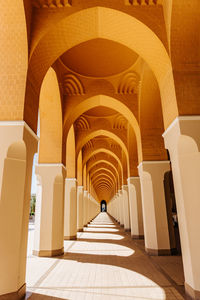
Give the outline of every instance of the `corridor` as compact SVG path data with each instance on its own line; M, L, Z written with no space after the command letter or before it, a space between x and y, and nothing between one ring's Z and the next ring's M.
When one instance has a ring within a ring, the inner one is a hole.
M141 240L135 241L131 239L130 234L125 232L107 213L103 212L98 215L88 226L84 228L84 232L79 232L77 241L64 241L65 253L63 256L52 258L37 257L32 255L32 251L34 232L34 224L29 224L29 234L26 284L27 282L27 294L26 299L35 300L54 300L59 299L82 300L101 299L105 300L109 299L122 300L128 299L149 300L163 300L184 299L183 292L183 287L184 281L181 260L180 256L163 257L150 257L143 251L143 244Z

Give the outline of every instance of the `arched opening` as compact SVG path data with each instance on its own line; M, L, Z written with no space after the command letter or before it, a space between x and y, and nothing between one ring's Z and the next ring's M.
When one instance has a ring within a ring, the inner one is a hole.
M107 212L107 204L105 200L102 200L101 203L101 212Z

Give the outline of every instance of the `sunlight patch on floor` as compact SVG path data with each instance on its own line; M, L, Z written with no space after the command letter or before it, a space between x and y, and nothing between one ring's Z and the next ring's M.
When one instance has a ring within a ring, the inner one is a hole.
M106 240L121 240L125 238L123 236L118 234L104 233L95 233L89 232L85 232L79 236L79 239L89 239Z
M134 254L134 250L129 248L125 246L115 244L111 243L103 243L93 242L77 241L73 243L73 246L70 241L65 241L65 252L74 253L80 253L92 255L106 255L125 256L130 256ZM70 248L69 250L69 245L72 245Z
M33 240L34 234L34 226L30 225L28 246L27 271L27 289L30 293L27 299L34 300L53 300L55 296L59 299L82 300L154 300L183 300L183 298L170 283L166 277L157 270L150 262L147 258L133 243L130 237L118 226L110 222L110 217L104 213L99 215L96 219L95 226L92 222L84 231L77 234L79 240L71 241L64 241L65 254L63 256L54 258L40 258L32 255ZM113 230L119 231L119 234L114 232ZM109 222L109 226L104 224ZM100 224L101 220L103 224Z
M119 232L119 229L113 228L106 228L96 227L92 228L94 227L90 227L88 228L84 228L84 232Z

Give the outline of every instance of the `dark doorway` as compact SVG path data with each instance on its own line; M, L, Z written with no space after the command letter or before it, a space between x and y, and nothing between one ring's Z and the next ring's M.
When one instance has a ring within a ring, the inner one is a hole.
M165 173L164 178L165 198L166 202L166 206L168 222L169 235L172 254L181 254L181 249L179 231L177 213L176 203L174 189L173 179L172 175L172 171L170 171Z
M107 212L107 204L105 200L102 200L101 203L101 212Z

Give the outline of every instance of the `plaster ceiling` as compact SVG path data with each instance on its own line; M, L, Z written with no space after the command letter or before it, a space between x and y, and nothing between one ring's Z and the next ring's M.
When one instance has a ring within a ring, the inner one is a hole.
M62 62L71 70L81 75L89 77L106 77L121 73L129 68L134 64L138 57L136 53L124 46L119 43L115 42L105 39L97 38L80 44L72 48L63 54L61 57Z

